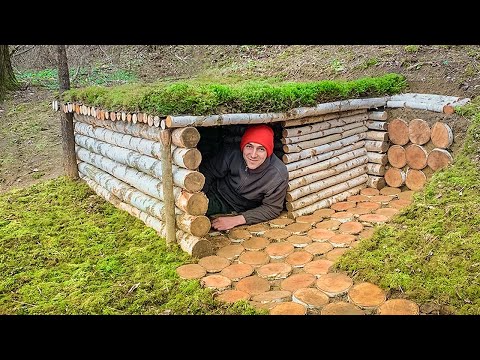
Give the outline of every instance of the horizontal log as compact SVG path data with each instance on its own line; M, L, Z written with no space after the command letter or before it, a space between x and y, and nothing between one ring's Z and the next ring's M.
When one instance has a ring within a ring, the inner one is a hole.
M334 203L346 200L350 196L358 194L361 190L366 187L364 182L363 184L349 188L343 191L329 197L321 200L315 203L300 209L287 213L287 217L294 219L300 216L310 214L319 209L330 207Z
M461 99L455 96L451 96L435 94L417 93L405 93L401 94L392 95L390 98L391 101L408 101L427 102L448 103L452 103Z
M299 128L297 127L302 126L302 127L314 124L318 124L329 120L336 119L344 118L356 115L365 114L367 113L367 109L360 109L356 110L344 111L341 112L329 113L322 115L312 116L299 119L292 120L286 121L281 122L281 126L287 129L293 127Z
M371 163L379 164L382 165L386 165L388 162L388 157L386 153L379 153L371 152L367 152L368 161Z
M368 119L372 120L383 121L387 120L388 116L387 112L385 111L369 111L368 114Z
M365 143L365 149L369 152L376 152L383 153L387 151L389 147L389 143L380 141L366 140Z
M384 165L372 163L367 163L367 172L369 175L382 176L384 175L386 170Z
M386 131L388 130L388 126L387 122L383 121L379 121L367 120L366 123L367 128L373 130L379 130Z
M387 107L392 108L408 108L412 109L425 110L442 113L451 114L453 111L451 106L447 104L447 105L440 103L416 102L414 101L387 101Z
M309 149L340 140L343 136L340 134L335 134L327 136L317 139L315 139L295 144L287 144L283 146L283 151L286 153L292 153L299 152L303 150Z
M318 131L297 136L285 137L281 139L282 144L295 144L304 142L308 141L312 141L315 139L322 138L334 134L342 134L350 130L364 126L363 121L359 121L361 122L356 122L348 124L336 126L325 130L318 130Z
M366 132L366 140L383 141L389 141L389 137L388 132L384 131L376 131L370 130Z
M385 187L386 185L386 183L384 177L369 175L367 182L367 187L373 188L379 190Z

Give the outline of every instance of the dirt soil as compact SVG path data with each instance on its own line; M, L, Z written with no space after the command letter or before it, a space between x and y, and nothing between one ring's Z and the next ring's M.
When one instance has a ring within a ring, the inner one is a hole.
M233 79L251 78L268 76L290 81L334 80L341 79L350 80L368 76L379 76L391 72L405 74L409 84L408 92L430 93L473 98L480 92L480 46L460 45L417 46L413 45L347 45L315 46L293 45L234 45L230 46L210 45L150 45L120 46L92 45L88 46L69 46L67 52L70 67L75 69L80 67L125 69L135 72L142 81L153 81L164 78L181 79L196 77L218 81L226 77ZM23 85L22 89L10 94L6 101L0 104L0 192L23 187L63 174L59 114L52 111L50 104L54 96L53 92L42 88ZM454 153L460 149L468 124L468 120L456 115L447 116L440 114L409 110L391 110L390 116L398 116L410 120L416 117L423 118L431 124L439 120L445 121L452 127L455 139L452 149ZM16 69L41 69L56 67L52 46L37 46L31 50L11 60Z

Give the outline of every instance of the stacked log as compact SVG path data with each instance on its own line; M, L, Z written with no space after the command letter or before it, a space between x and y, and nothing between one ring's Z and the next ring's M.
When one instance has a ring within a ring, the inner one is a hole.
M391 187L400 187L404 185L411 190L419 190L423 188L429 176L435 171L444 167L453 162L451 154L446 150L453 142L453 133L450 127L446 124L442 122L437 122L431 127L424 119L413 119L408 122L402 119L397 118L388 123L388 131L392 144L387 152L388 162L388 167L385 173L385 181Z
M283 154L282 159L286 165L289 172L289 179L286 198L286 205L288 217L292 218L313 213L316 210L327 207L336 202L344 200L349 196L357 193L365 186L368 179L367 170L368 159L365 147L365 140L368 129L366 123L368 116L366 109L351 109L344 112L318 115L286 122L282 134Z
M117 121L117 114L109 120L98 118L90 108L90 115L74 112L74 128L79 174L95 192L119 208L128 212L156 230L161 236L166 237L168 233L167 223L166 200L168 193L164 193L164 171L161 160L163 148L160 135L161 129L155 125L155 117L152 117L152 125L148 125L148 114L146 123L139 123L138 113L134 124L132 117L125 114L125 121ZM209 218L205 216L208 206L208 198L201 192L205 180L204 175L197 171L201 161L201 153L195 148L200 139L199 131L191 126L172 130L171 135L171 178L173 182L173 193L175 220L175 238L183 250L196 257L211 255L213 249L209 241L204 238L211 226Z
M462 106L469 102L470 98L462 98L458 97L433 94L404 93L406 94L393 95L388 99L386 106L388 108L406 108L424 110L432 111L446 114L450 114L454 113L456 107Z
M366 142L365 147L367 151L368 160L367 167L367 172L368 176L367 187L371 187L379 190L386 186L384 176L386 170L385 166L388 161L386 152L387 152L389 145L389 136L387 130L387 111L369 111L366 123L368 130L366 133Z

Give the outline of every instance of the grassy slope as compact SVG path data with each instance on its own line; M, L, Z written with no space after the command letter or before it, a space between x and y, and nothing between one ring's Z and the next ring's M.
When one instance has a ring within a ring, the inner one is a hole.
M442 171L435 172L425 189L415 195L414 202L389 224L380 227L370 239L363 241L358 248L345 254L336 265L339 269L354 273L357 281L361 280L374 282L383 288L393 290L397 296L406 296L420 304L428 303L437 308L443 313L470 314L480 314L480 182L480 100L465 108L464 115L472 117L463 151L455 158L454 164Z

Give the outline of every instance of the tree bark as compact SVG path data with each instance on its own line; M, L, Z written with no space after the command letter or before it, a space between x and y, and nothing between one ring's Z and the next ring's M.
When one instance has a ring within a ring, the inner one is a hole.
M15 77L11 63L10 55L8 45L0 45L0 101L3 101L7 92L16 89L18 85L17 81Z
M72 179L77 179L79 178L75 152L74 132L73 123L73 113L68 113L60 112L60 118L63 154L63 164L65 175ZM60 97L63 93L63 92L70 89L70 83L68 66L65 45L57 45L58 76L59 88Z

